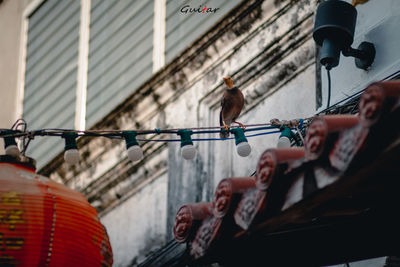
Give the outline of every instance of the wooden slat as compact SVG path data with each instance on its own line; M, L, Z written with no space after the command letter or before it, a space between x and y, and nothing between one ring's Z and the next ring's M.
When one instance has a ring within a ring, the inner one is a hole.
M90 127L103 117L119 104L139 86L152 75L153 24L154 0L147 0L145 1L95 1L92 3L90 31L89 61L87 101L86 126Z
M183 6L188 5L192 8L199 8L200 4L204 8L204 2L188 1L173 0L167 2L166 34L166 62L170 61L170 60L182 51L189 45L208 30L212 26L232 9L236 5L241 1L239 0L218 0L206 1L207 8L219 8L216 13L205 14L201 13L182 13L180 11Z
M29 18L28 33L28 39L27 62L25 76L25 86L23 118L27 121L29 130L48 128L73 128L75 107L78 51L79 31L80 1L56 1L50 0L43 3ZM27 154L37 160L37 167L39 168L49 161L56 155L62 151L64 141L59 138L47 138L44 142L37 138L30 143Z

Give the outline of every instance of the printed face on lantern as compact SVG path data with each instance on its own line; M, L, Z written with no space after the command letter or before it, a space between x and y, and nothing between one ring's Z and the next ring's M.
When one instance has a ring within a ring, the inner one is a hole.
M382 106L384 96L381 90L378 86L374 85L373 85L369 87L368 87L361 97L359 108L360 117L365 120L373 120L377 118L380 112L380 110Z
M191 224L191 217L189 209L186 207L182 207L178 212L176 216L175 225L175 227L174 227L176 235L180 237L183 237L187 234Z
M216 198L215 205L217 210L219 211L223 211L228 204L231 196L231 192L230 187L228 182L221 182L217 188L215 195L215 200Z
M314 155L318 155L322 152L326 137L327 131L326 126L323 120L319 119L317 119L312 122L307 132L307 134L305 142L305 146L307 154L309 154L308 157Z
M257 183L262 184L266 186L268 186L274 173L275 167L276 167L276 163L273 156L270 152L265 152L261 157L258 164L257 169L256 179Z

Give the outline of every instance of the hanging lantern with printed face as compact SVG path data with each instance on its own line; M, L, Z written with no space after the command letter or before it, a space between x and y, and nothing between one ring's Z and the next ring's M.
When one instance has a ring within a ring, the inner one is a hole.
M106 230L100 222L96 211L81 194L49 179L35 173L35 169L29 161L23 162L14 157L8 156L0 156L0 266L112 266L113 260L112 251Z

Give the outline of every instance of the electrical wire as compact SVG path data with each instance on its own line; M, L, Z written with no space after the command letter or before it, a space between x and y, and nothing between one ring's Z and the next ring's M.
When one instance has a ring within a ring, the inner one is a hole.
M16 131L13 133L5 134L1 133L6 129L0 129L0 137L4 138L7 137L23 137L30 136L30 140L35 136L57 136L61 137L63 133L67 133L74 132L78 134L78 136L97 137L103 137L115 139L123 139L121 130L119 133L111 133L107 132L103 134L101 133L94 133L90 132L80 133L79 131L75 131L67 130L63 131L59 128L56 132L50 131L46 131L49 129L45 129L38 131L22 132ZM148 141L161 142L180 142L182 139L157 139L137 138L137 141L141 141L144 142ZM230 137L226 138L197 138L191 139L194 141L221 141L225 140L234 139L234 137ZM266 130L270 130L280 128L277 126L271 126L269 127L260 127L252 129L246 129L245 132ZM246 137L253 137L271 134L280 133L280 131L268 131L268 132L246 135ZM220 133L220 131L201 131L199 132L193 132L193 134Z
M129 131L127 130L97 130L79 131L71 129L67 129L51 128L31 131L27 131L27 123L22 119L18 119L10 129L0 129L0 138L14 137L15 138L23 138L23 152L25 152L31 140L36 136L56 136L61 137L66 133L76 133L78 137L86 136L89 137L104 137L112 139L124 139L124 133ZM191 134L206 134L221 133L222 127L220 126L209 126L205 127L180 128L166 129L142 130L128 130L138 135L145 135L152 134L155 136L162 134L178 134L178 131L183 130L188 130L192 131ZM331 83L330 70L327 68L328 86L328 95L327 108L319 112L315 115L317 116L325 112L325 114L342 103L350 99L354 99L364 92L365 88L330 106L331 90ZM271 123L261 123L257 124L253 124L245 125L244 132L257 131L262 131L275 129L285 124L278 125ZM177 142L182 140L180 139L165 139L143 138L137 140L140 141L147 142L151 141L160 142ZM192 141L217 141L222 140L233 139L235 138L197 138ZM252 137L275 133L279 133L279 131L271 131L269 132L248 135L245 137ZM394 73L381 80L381 81L388 80L400 74L400 69ZM288 126L299 132L297 125L293 126L292 121L288 121L286 126ZM315 116L300 120L302 125L304 121L306 126ZM22 126L22 130L18 129ZM27 138L29 142L25 142ZM232 132L233 127L229 132Z
M0 129L0 138L6 138L10 137L17 138L22 138L22 151L24 155L30 142L34 139L35 136L53 136L63 138L65 134L72 133L76 133L76 138L81 137L103 137L113 139L125 139L127 134L131 134L132 132L137 136L143 136L152 134L153 136L149 138L136 138L136 141L144 143L151 142L182 142L183 138L159 138L156 136L164 135L179 134L179 130L190 130L190 135L215 134L219 134L222 129L216 126L210 127L187 128L175 129L165 129L143 130L94 130L84 131L69 129L52 128L29 131L27 131L27 126L25 120L22 124L18 121L13 125L13 129ZM246 133L260 131L257 133L243 135L247 138L272 134L280 133L279 127L283 125L287 125L294 130L297 129L293 126L296 122L303 124L305 120L308 122L311 118L296 120L279 122L280 126L274 123L265 123L246 125L243 129L243 133ZM237 138L236 137L220 138L215 138L211 137L205 138L194 138L190 140L197 142L210 141L223 141ZM241 127L232 127L229 131L231 134L236 129ZM23 130L18 129L18 125L23 125Z
M153 130L138 130L140 131L128 130L124 131L118 130L104 130L86 131L82 131L66 129L49 129L44 129L31 131L12 130L14 129L0 129L0 137L4 138L7 137L14 137L14 138L31 136L29 137L40 136L57 136L61 137L64 133L75 133L79 136L97 137L118 138L123 139L123 133L126 132L132 131L139 135L144 135L153 134L157 135L164 134L178 134L178 130L170 130L172 129L164 130L157 129ZM245 127L244 132L271 130L279 128L278 125L259 127L247 126L246 124ZM191 132L194 134L207 134L220 133L222 130L196 130ZM201 141L204 140L217 140L234 139L232 138L216 138L212 139L208 138L209 139L196 139ZM143 139L143 141L154 141L151 139ZM256 134L254 135L247 135L250 137L259 135L263 134ZM233 127L230 131L231 133L232 129L240 128L241 127ZM182 129L189 130L193 128L182 128ZM272 125L270 124L262 124L265 125ZM170 140L175 142L175 139ZM252 128L246 128L248 127L254 127ZM167 141L169 139L164 139Z
M327 70L328 86L328 93L327 108L325 109L329 109L330 105L331 91L331 84L330 69L327 68L326 70Z
M365 90L367 88L363 88L363 89L358 91L351 95L337 102L328 108L325 109L317 113L316 115L325 114L331 110L335 108L342 103L355 98L362 94ZM386 81L396 77L399 75L400 75L400 70L397 71L391 74L380 80L381 81ZM330 73L329 76L330 78ZM329 91L329 88L328 89Z
M30 141L36 136L57 136L61 137L64 133L72 132L76 133L79 137L83 136L92 137L104 137L114 139L124 139L123 134L128 131L118 130L100 130L78 131L70 129L63 129L53 128L31 131L26 131L26 123L23 119L19 119L14 124L10 134L10 129L0 129L0 137L29 138L27 145L24 139L24 150L25 150ZM145 135L152 134L156 136L162 134L177 134L179 130L189 130L193 132L190 134L206 134L221 133L221 126L208 126L206 127L178 128L166 129L142 130L131 130L137 135ZM317 113L316 116L328 112L337 107L344 102L357 97L364 92L365 88L339 101L331 106L330 104L331 94L331 81L330 70L327 68L328 88L327 108ZM270 130L278 128L278 125L270 123L261 123L257 124L253 124L245 125L244 132L257 131L268 131L268 132L248 135L245 137L252 137L275 133L279 133L279 131L269 131ZM178 142L182 139L153 139L143 138L137 140L140 141L147 142L151 141L158 142ZM197 138L192 141L216 141L232 139L235 138ZM400 74L400 70L382 79L382 81L390 79ZM301 120L304 121L308 121L304 124L308 124L315 116ZM18 129L21 125L24 129L22 130ZM296 126L294 129L298 132L299 130ZM230 129L235 129L234 127Z

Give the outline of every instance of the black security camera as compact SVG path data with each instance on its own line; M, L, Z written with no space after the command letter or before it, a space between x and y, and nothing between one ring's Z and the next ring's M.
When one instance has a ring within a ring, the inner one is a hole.
M314 26L313 37L316 43L322 47L320 57L320 62L329 70L335 67L339 64L340 52L345 56L351 56L356 58L356 67L366 70L373 62L375 55L375 49L372 43L364 42L356 49L350 48L353 42L357 16L357 11L354 6L346 2L339 0L327 0L318 5Z

